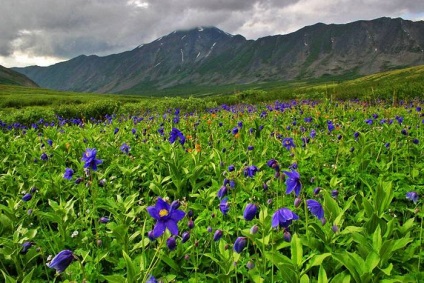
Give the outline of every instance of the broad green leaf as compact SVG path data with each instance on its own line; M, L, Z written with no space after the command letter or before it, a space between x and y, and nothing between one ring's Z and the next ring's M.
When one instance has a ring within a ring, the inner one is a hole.
M294 234L291 239L291 257L293 264L299 268L299 270L302 264L303 256L303 250L301 241L296 232Z
M319 269L318 278L318 283L327 283L328 281L326 272L322 264Z

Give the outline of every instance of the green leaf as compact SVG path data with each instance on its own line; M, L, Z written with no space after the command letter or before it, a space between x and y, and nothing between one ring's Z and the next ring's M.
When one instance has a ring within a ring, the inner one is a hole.
M125 277L121 275L116 274L116 275L101 276L102 279L110 283L120 283L125 282Z
M325 253L323 254L313 255L308 261L308 263L306 267L303 271L303 273L307 272L309 269L315 266L321 265L324 260L328 257L331 256L331 253Z
M15 279L8 275L2 270L1 271L5 280L5 283L16 283L17 281Z
M393 264L391 262L386 268L382 269L380 267L380 269L385 275L390 276L391 274L391 272L393 268Z
M323 266L324 265L321 265L319 270L318 277L318 283L327 283L328 281L326 272Z
M371 274L375 267L377 267L378 263L380 262L380 258L378 254L376 252L372 251L368 254L368 255L365 262L365 267L366 267L368 271L367 272Z
M293 264L299 268L299 270L302 264L303 250L301 241L296 232L292 237L291 240L291 257Z
M309 276L306 274L304 274L300 279L300 283L309 283L310 281Z
M122 251L125 262L127 271L127 282L135 282L136 271L135 266L130 257L129 257L125 251Z

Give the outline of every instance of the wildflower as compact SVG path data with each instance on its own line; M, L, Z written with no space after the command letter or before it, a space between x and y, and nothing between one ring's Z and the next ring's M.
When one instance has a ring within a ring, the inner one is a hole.
M64 178L68 180L71 180L74 173L74 171L70 168L66 168L63 177Z
M130 149L130 147L125 143L123 143L120 148L121 152L126 153L124 154L128 154Z
M207 227L207 232L210 233L212 232L212 227L210 226Z
M97 165L102 164L103 161L98 159L96 159L97 151L94 147L93 149L87 148L81 160L85 162L84 167L85 168L90 168L95 171L97 170Z
M184 145L186 139L184 135L183 135L181 131L176 128L172 128L171 132L170 133L169 141L171 144L174 143L178 138L181 145Z
M147 283L158 283L158 282L154 276L150 275L150 276L146 282Z
M355 140L357 140L360 134L359 132L355 132L354 135Z
M230 188L234 189L236 184L234 180L230 180L229 182Z
M294 202L294 206L295 208L299 207L299 206L301 203L301 198L297 198L299 197L295 198Z
M22 249L20 253L22 254L26 254L31 247L32 247L33 243L28 241L26 243L25 241L22 245Z
M250 151L251 151L255 148L254 147L250 145L246 148Z
M275 228L278 226L287 228L292 222L294 220L295 220L299 219L298 215L291 211L290 209L286 208L281 208L275 212L272 218L272 227Z
M22 199L25 203L26 202L32 199L32 195L30 193L28 193L26 194L22 197Z
M327 128L329 132L332 132L335 128L335 127L332 121L327 121Z
M419 144L419 139L415 138L411 141L415 144Z
M155 238L153 234L153 230L152 230L148 232L147 235L150 241L155 241L156 238Z
M284 138L282 142L283 146L288 150L290 150L290 149L295 147L295 145L293 139L294 138Z
M244 172L245 177L254 177L254 176L258 170L258 168L256 166L252 165L250 166L245 167Z
M42 153L41 157L39 158L44 161L48 160L48 157L46 153Z
M223 231L221 230L216 230L214 234L213 239L215 241L219 241L223 235Z
M255 226L252 226L250 230L250 234L252 234L252 235L257 233L259 228L257 225L253 225Z
M115 135L119 132L119 128L115 128L114 131L114 135Z
M48 139L47 142L49 145L50 146L52 146L53 142L51 139Z
M418 201L419 196L417 192L409 192L406 194L406 198L412 201L416 204Z
M318 201L311 199L310 199L306 201L309 211L319 219L321 219L320 220L324 218L324 211L321 205Z
M224 197L227 193L228 189L227 190L227 185L226 187L225 185L221 187L217 194L218 198L220 198L220 199Z
M234 165L230 165L229 167L228 165L228 171L231 172L235 170L235 166Z
M291 233L289 231L285 230L283 234L283 237L286 242L290 242L291 240Z
M159 197L157 201L155 206L150 206L146 208L151 217L152 217L157 221L153 230L153 234L154 238L158 238L164 233L166 228L174 235L178 235L178 228L177 224L186 214L182 211L177 209L173 209L169 204Z
M104 223L104 224L109 222L110 220L108 217L104 216L102 217L98 220L102 223Z
M64 271L72 262L76 258L72 251L68 250L64 250L60 252L46 265L50 268L56 269L56 271L60 273Z
M252 261L248 261L246 265L246 267L250 270L254 268L255 266L255 265Z
M258 207L254 204L248 203L244 211L243 216L245 220L250 221L256 216L258 211Z
M300 181L300 176L298 172L294 170L293 170L290 172L284 171L284 174L288 177L286 180L286 184L287 188L286 190L286 194L289 194L294 191L296 196L299 196L302 185Z
M337 198L338 196L338 190L332 190L331 195L333 198Z
M231 132L232 132L233 135L236 135L239 131L238 127L234 127Z
M219 205L219 208L224 215L228 214L229 208L228 198L223 198L225 199L222 199Z
M364 121L366 122L365 123L369 124L367 125L372 125L373 124L373 120L372 119L368 119Z
M313 129L312 129L309 135L310 135L311 138L315 138L316 136L316 131Z
M188 227L189 229L193 229L194 227L194 223L192 219L191 218L188 222Z
M321 190L321 188L320 187L316 187L313 191L314 195L318 195Z
M337 225L333 225L332 227L332 231L335 233L339 232L339 229Z
M184 243L189 240L190 236L190 232L186 231L187 232L183 232L182 237L182 241L180 242Z
M176 246L176 239L172 236L168 238L166 243L168 248L172 251L175 250Z
M233 248L235 252L240 253L241 253L244 248L246 247L247 243L247 238L245 237L238 237L235 242Z

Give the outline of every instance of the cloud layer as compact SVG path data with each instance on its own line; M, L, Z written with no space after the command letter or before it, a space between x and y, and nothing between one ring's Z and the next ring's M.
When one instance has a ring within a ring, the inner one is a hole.
M362 19L368 20L384 16L397 17L414 20L424 20L424 1L404 0L360 0L356 1L342 0L289 0L285 1L277 0L135 0L43 0L36 1L19 0L4 0L0 12L0 64L9 67L35 64L49 65L61 60L67 60L82 54L106 55L132 49L138 45L149 42L174 30L191 28L197 26L214 26L233 34L241 34L249 39L278 34L285 34L318 22L329 23L345 23Z

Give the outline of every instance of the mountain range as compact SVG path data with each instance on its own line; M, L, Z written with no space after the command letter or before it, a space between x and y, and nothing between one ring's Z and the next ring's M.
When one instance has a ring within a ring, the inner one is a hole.
M214 27L198 27L193 29L173 32L150 43L139 46L130 51L101 57L94 55L88 56L82 55L67 61L46 67L33 66L12 69L25 75L42 87L60 90L103 93L142 93L146 90L159 90L186 85L207 86L234 84L244 84L269 81L284 81L339 76L360 76L393 69L424 64L424 21L415 22L398 18L392 19L387 17L368 21L360 21L344 24L328 24L318 23L289 34L263 37L256 40L248 40L240 35L232 35Z

